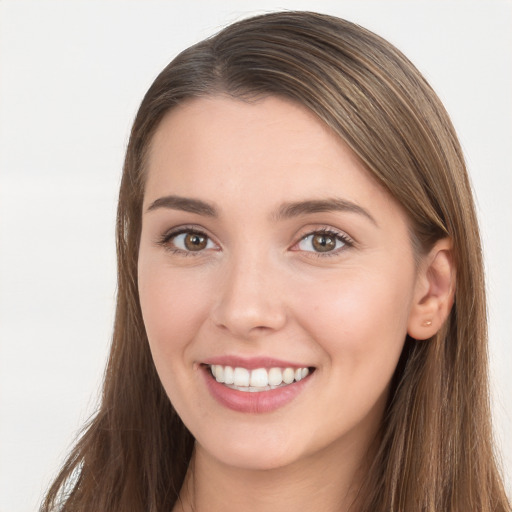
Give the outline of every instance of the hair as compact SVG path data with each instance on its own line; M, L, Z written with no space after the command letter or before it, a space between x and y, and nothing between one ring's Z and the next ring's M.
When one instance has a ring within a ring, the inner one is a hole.
M503 512L511 510L494 456L488 388L486 305L481 244L470 184L459 142L446 111L428 83L406 57L385 40L359 26L334 17L310 12L279 12L244 19L182 52L163 70L146 93L134 122L126 154L120 191L117 222L118 292L113 340L98 411L89 422L47 495L40 511L155 512L172 509L177 500L190 461L194 440L176 413L159 380L151 356L140 309L137 282L137 264L147 155L153 136L165 114L187 99L222 94L248 102L268 95L290 99L308 108L350 146L374 177L404 209L410 222L416 254L426 253L440 238L451 238L457 278L454 306L443 328L426 342L407 339L392 382L389 402L381 428L379 446L358 496L356 511Z

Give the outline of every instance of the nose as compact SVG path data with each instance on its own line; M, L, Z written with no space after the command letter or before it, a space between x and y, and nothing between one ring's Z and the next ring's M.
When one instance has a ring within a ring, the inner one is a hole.
M218 296L215 304L211 311L212 319L215 325L229 332L232 336L242 339L249 339L272 333L279 330L285 325L287 316L284 298L285 291L278 277L279 271L268 261L270 258L253 254L249 256L241 258L227 266L226 270L223 274Z

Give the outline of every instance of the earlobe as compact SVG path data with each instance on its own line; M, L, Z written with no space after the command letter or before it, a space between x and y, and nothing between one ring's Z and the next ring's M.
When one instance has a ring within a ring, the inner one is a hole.
M452 249L451 239L446 238L438 241L429 253L425 256L418 272L415 289L415 293L408 321L408 335L418 340L428 339L437 333L449 315L454 301L456 278L456 272Z

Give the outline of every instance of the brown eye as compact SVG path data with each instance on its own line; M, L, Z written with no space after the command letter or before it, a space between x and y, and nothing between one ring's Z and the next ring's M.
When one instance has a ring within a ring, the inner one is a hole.
M207 237L201 234L195 233L185 233L183 241L185 248L190 251L199 251L205 249L207 245L208 239Z
M198 253L204 250L216 249L216 246L210 238L203 233L196 231L184 231L174 234L168 235L162 240L161 244L168 248L176 250L183 253Z
M334 250L336 247L336 238L327 234L323 234L319 233L321 234L316 234L312 236L312 245L316 252L328 252Z
M349 247L352 245L350 240L342 233L326 231L318 231L309 234L301 239L297 245L298 250L320 254L336 254L345 247Z

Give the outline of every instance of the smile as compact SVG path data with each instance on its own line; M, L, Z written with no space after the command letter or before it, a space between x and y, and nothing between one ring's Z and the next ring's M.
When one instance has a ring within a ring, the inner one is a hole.
M252 370L242 367L237 367L218 365L210 365L210 372L217 382L223 384L229 388L244 392L257 392L268 391L284 387L301 380L308 376L310 371L308 367L296 368L287 367L283 368L276 367L270 368L257 368Z
M267 358L255 358L246 360L236 357L223 357L223 361L209 361L200 365L205 384L212 397L222 406L240 413L249 413L253 414L270 413L294 401L307 389L311 387L316 367L293 366L285 362Z

